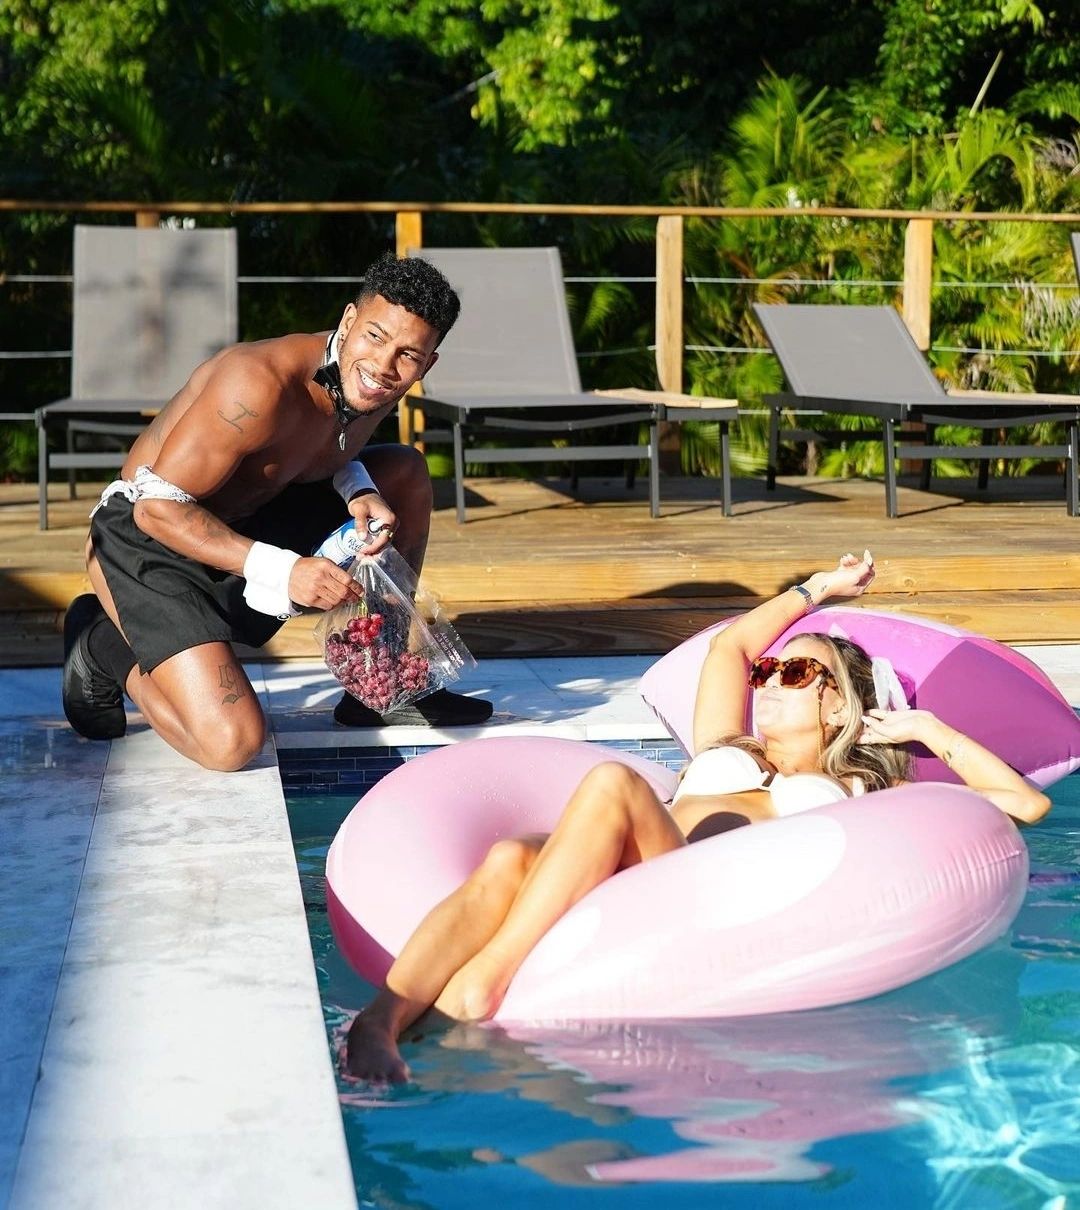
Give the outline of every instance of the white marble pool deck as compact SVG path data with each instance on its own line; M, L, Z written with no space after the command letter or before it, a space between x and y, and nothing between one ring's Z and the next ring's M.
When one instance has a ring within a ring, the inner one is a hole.
M127 737L113 744L90 743L75 736L62 718L59 669L0 669L0 1205L27 1210L140 1207L350 1207L356 1205L277 765L277 749L448 742L478 733L405 728L365 732L337 727L330 712L341 691L321 664L248 665L271 719L273 736L261 758L239 774L209 774L176 755L132 714ZM665 736L635 692L647 659L589 660L489 661L471 674L466 689L493 698L499 717L484 734L530 731L592 739Z
M452 742L475 734L538 733L594 740L665 738L666 734L635 692L649 657L590 657L583 659L485 660L459 688L494 700L497 717L483 729L354 731L335 726L330 710L341 692L321 665L248 665L271 719L272 737L260 759L238 774L209 774L176 755L132 715L128 736L112 744L88 743L69 731L59 707L59 669L0 669L0 1202L17 1210L227 1207L231 1210L356 1206L277 763L278 750ZM1048 672L1074 706L1080 706L1080 646L1021 648Z

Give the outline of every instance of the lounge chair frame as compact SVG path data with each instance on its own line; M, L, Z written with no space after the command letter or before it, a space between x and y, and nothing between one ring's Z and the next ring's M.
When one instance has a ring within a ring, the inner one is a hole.
M556 247L425 249L413 251L439 268L462 295L462 315L442 345L440 359L423 381L423 393L405 398L409 442L439 440L442 434L416 431L415 412L449 423L453 451L457 523L465 522L465 464L566 462L572 466L572 484L576 486L576 464L585 461L619 461L629 463L628 482L633 483L633 466L642 459L648 463L650 516L660 514L659 425L691 419L716 422L720 430L722 511L730 516L731 498L729 424L737 415L737 401L635 389L585 392L581 387L565 295L560 256ZM596 430L646 425L648 444L602 443L484 448L475 443L487 436L514 434L572 438Z
M74 230L71 394L37 408L39 528L48 528L48 475L51 468L67 469L70 496L74 498L76 468L115 468L123 464L129 443L183 385L196 365L237 339L237 249L235 228L196 230L77 225ZM75 445L78 433L113 436L123 448L79 453ZM66 427L66 450L49 453L49 429L59 423Z
M792 390L764 397L769 413L767 489L775 488L780 439L805 442L836 433L783 426L783 412L810 417L827 413L867 416L880 420L884 449L886 514L890 519L898 516L897 459L924 462L919 483L929 490L931 463L939 457L980 460L978 487L986 488L989 460L1033 457L1065 459L1065 503L1069 516L1080 516L1080 396L1023 394L983 391L945 391L933 374L896 310L889 306L754 304L754 309ZM1048 421L1065 423L1066 443L1050 445L977 444L960 446L934 444L934 429L941 425L959 425L988 431ZM919 440L902 441L901 425L912 422L926 427ZM859 432L858 438L874 437L872 432Z

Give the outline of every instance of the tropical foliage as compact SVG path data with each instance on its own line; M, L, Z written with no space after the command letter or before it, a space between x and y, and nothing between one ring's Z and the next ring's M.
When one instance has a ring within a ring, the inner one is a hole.
M219 200L447 199L544 202L669 203L802 208L807 217L687 222L687 388L752 400L780 386L776 363L764 352L748 305L756 299L896 301L903 260L902 225L814 217L820 206L1076 213L1080 186L1080 8L1059 0L648 0L5 0L0 7L0 196L43 199ZM1065 228L1045 223L936 223L933 363L941 377L966 385L1068 390L1078 362L1080 319ZM426 221L427 243L559 243L568 276L587 279L569 287L583 376L592 385L653 384L651 285L654 228L650 220L445 216ZM391 218L259 215L203 219L239 225L244 274L348 275L393 241ZM63 285L0 279L0 350L65 348L71 321ZM70 216L39 210L0 221L0 275L63 274L70 265ZM327 324L340 303L341 286L246 287L241 322L246 337ZM63 361L0 360L2 410L23 410L65 391ZM844 446L818 455L825 474L879 471L880 447L853 433ZM29 434L0 428L0 472L33 474ZM684 426L683 459L688 470L716 469L715 433ZM751 418L741 425L737 457L745 471L761 461L762 434Z

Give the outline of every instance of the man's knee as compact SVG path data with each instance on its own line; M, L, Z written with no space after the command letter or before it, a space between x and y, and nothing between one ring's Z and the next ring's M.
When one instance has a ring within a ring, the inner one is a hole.
M430 475L425 455L414 447L402 445L397 447L400 451L399 457L402 461L402 473L411 481L430 485Z
M260 711L257 715L250 712L242 718L228 717L219 717L189 733L195 744L194 758L202 767L212 770L226 772L236 771L244 767L261 752L265 743L267 730L265 718Z
M416 512L430 514L433 507L433 487L425 456L414 448L402 445L401 493L408 501L412 509Z
M378 446L364 453L364 459L380 491L386 497L407 495L411 500L422 504L427 500L429 509L433 490L425 456L417 449L405 445Z

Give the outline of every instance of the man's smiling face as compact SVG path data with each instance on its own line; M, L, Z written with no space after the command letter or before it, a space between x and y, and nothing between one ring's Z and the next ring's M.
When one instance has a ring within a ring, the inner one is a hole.
M437 360L436 346L441 338L438 330L411 312L378 294L361 300L359 307L350 303L343 314L344 326L337 353L345 401L350 408L358 413L369 414L389 407L404 395Z

